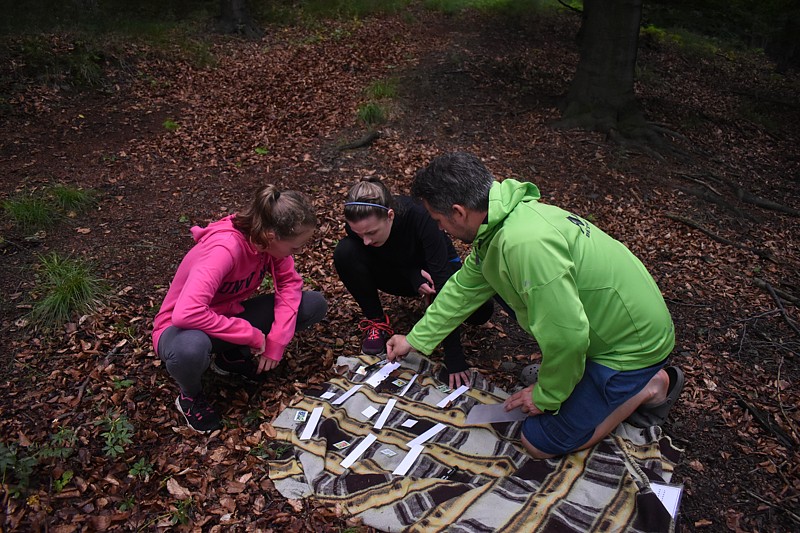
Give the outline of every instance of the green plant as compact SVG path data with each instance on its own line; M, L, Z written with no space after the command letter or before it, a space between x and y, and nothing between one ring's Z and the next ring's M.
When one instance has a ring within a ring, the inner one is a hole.
M112 383L113 390L118 390L130 387L136 382L130 379L123 379L115 378Z
M256 154L261 155L266 155L270 152L269 151L267 148L263 147L256 147L254 150Z
M129 474L131 477L143 479L143 480L147 481L153 472L153 465L144 458L140 458L129 470Z
M162 124L163 127L169 131L174 131L178 130L180 126L179 125L178 123L171 119L166 119Z
M63 489L72 479L74 474L72 470L65 470L62 474L58 479L54 480L53 484L56 492L60 493Z
M269 277L265 277L262 281L261 285L260 286L260 290L264 291L269 292L273 291L273 287L274 287L272 279Z
M243 418L242 421L245 425L250 425L257 422L261 421L264 417L264 413L258 409L249 411Z
M365 93L369 98L374 99L394 98L397 94L397 80L393 79L388 79L386 80L380 80L372 82L366 89Z
M189 522L194 504L194 501L192 497L186 499L180 500L175 504L170 516L170 521L173 525L180 524L184 525Z
M61 209L68 212L72 211L78 213L84 211L95 202L95 192L91 190L87 190L60 184L51 188L49 192L53 197L57 206Z
M88 265L82 261L61 256L55 253L39 257L40 262L37 275L38 280L35 291L40 297L34 304L29 316L35 324L49 327L63 324L75 313L84 313L94 311L101 303L101 299L107 294L108 290L104 283L92 273Z
M135 495L128 495L118 504L118 510L121 512L125 512L133 509L135 505Z
M28 195L21 195L3 202L2 205L4 211L22 231L29 232L51 226L54 222L57 214L53 208L41 198Z
M386 121L386 114L384 108L378 104L373 102L372 102L361 105L358 109L357 113L358 119L366 125L366 126L371 128Z
M18 497L22 492L26 491L29 485L30 477L33 472L34 467L38 464L38 458L34 455L30 455L20 451L17 445L12 443L10 446L0 441L0 484L7 485L12 496Z
M66 427L60 427L58 432L50 435L50 441L49 445L43 446L38 452L40 457L47 458L54 458L63 460L69 457L74 451L74 446L77 439L77 435L73 429Z
M101 420L95 421L95 425L102 425L105 431L100 434L105 440L105 444L103 448L104 453L110 457L115 458L124 453L124 446L132 443L131 438L133 434L134 428L125 414L121 414L117 412L110 412Z

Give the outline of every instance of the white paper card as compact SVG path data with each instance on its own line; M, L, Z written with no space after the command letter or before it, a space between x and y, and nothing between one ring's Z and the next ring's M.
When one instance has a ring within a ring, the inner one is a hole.
M417 459L422 451L424 446L412 446L409 452L405 457L401 463L396 467L392 474L397 475L405 475L409 469Z
M356 385L332 402L333 405L338 405L343 403L363 386L360 384Z
M666 484L655 482L651 482L650 487L673 518L674 520L676 518L683 490L683 485Z
M340 464L342 468L349 468L368 448L377 438L374 434L369 434L360 442L358 446L354 449L344 458Z
M470 389L468 385L463 385L451 393L437 404L437 407L443 408L447 406L451 402Z
M367 379L365 383L373 387L376 387L383 381L396 369L400 367L400 362L394 362L392 363L387 363L383 366L371 376Z
M382 429L383 426L388 418L391 411L396 403L396 399L390 399L385 406L378 419L375 424L374 429Z
M299 439L304 440L310 439L312 437L323 411L323 406L314 408L312 412Z
M410 380L402 390L399 394L400 397L404 396L405 394L410 388L415 381L417 377L417 374L414 374Z
M378 411L378 409L373 406L368 407L362 411L362 415L363 415L368 419L375 415Z
M508 422L526 419L528 415L522 411L519 407L507 412L502 402L501 404L475 405L469 412L466 419L465 425L478 425L490 423Z
M445 425L441 423L438 423L431 428L408 443L408 446L412 448L423 444L427 441L435 436L440 432L445 429Z
M324 399L329 399L335 396L336 393L333 391L327 391L321 395L321 398Z
M411 419L406 419L401 425L401 427L410 428L417 424L417 420Z

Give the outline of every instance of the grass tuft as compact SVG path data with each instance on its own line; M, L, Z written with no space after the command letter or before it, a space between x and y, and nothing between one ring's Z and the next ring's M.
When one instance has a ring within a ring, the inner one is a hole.
M30 319L34 325L46 327L56 327L65 323L74 315L92 312L100 306L103 297L109 292L104 282L93 274L85 262L67 257L63 257L56 253L45 256L40 256L40 260L36 292L41 296L34 304L30 314Z
M50 192L58 208L66 212L72 212L79 213L86 210L95 203L95 193L91 190L81 189L61 184L51 187Z
M383 107L376 103L370 102L360 106L357 111L358 119L366 125L366 126L371 128L386 121L386 113Z
M15 225L19 226L25 232L30 232L51 226L57 216L57 214L52 205L41 198L29 195L23 195L2 202L3 211L11 218Z
M397 80L393 79L388 79L386 80L378 80L373 82L365 89L365 93L369 98L378 100L383 99L390 99L396 97L397 93Z

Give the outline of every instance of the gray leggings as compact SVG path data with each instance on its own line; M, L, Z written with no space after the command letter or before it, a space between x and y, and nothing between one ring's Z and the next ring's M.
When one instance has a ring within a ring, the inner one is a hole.
M158 354L165 363L168 373L178 384L183 394L192 397L202 393L201 378L210 365L212 352L221 352L231 350L240 350L249 353L250 349L211 337L200 330L181 329L171 325L159 337ZM259 296L243 302L244 311L237 316L246 320L266 334L268 333L274 320L274 294ZM321 293L314 291L303 291L297 319L296 330L307 328L323 319L327 311L327 303Z

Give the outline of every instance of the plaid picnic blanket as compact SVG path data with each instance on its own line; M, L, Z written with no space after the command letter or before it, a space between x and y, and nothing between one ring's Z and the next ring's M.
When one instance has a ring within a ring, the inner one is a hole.
M551 460L530 459L519 441L521 421L465 426L466 415L474 405L500 403L509 395L477 373L472 388L444 409L435 405L448 395L437 387L443 385L432 377L433 362L412 352L397 370L377 387L364 384L366 377L354 371L377 360L373 357L339 358L336 369L342 373L319 388L309 389L300 402L283 410L272 424L278 432L277 440L285 442L281 455L269 462L269 474L279 492L287 498L313 497L322 502L338 506L345 514L362 517L364 524L386 532L428 532L555 531L564 532L609 531L674 531L675 523L650 488L650 480L669 482L680 453L657 426L644 430L624 424L593 448ZM405 475L391 474L409 452L408 442L439 423L447 427L424 445L424 449ZM305 423L302 412L322 406L322 415L311 438L300 440ZM341 461L371 433L377 438L349 468L342 468ZM382 429L374 429L375 421L383 407L391 397L397 401ZM361 382L362 387L342 404L333 406L335 399ZM416 373L416 380L403 396L397 396ZM407 420L417 420L411 428L402 426ZM336 394L333 398L321 399L325 392Z

